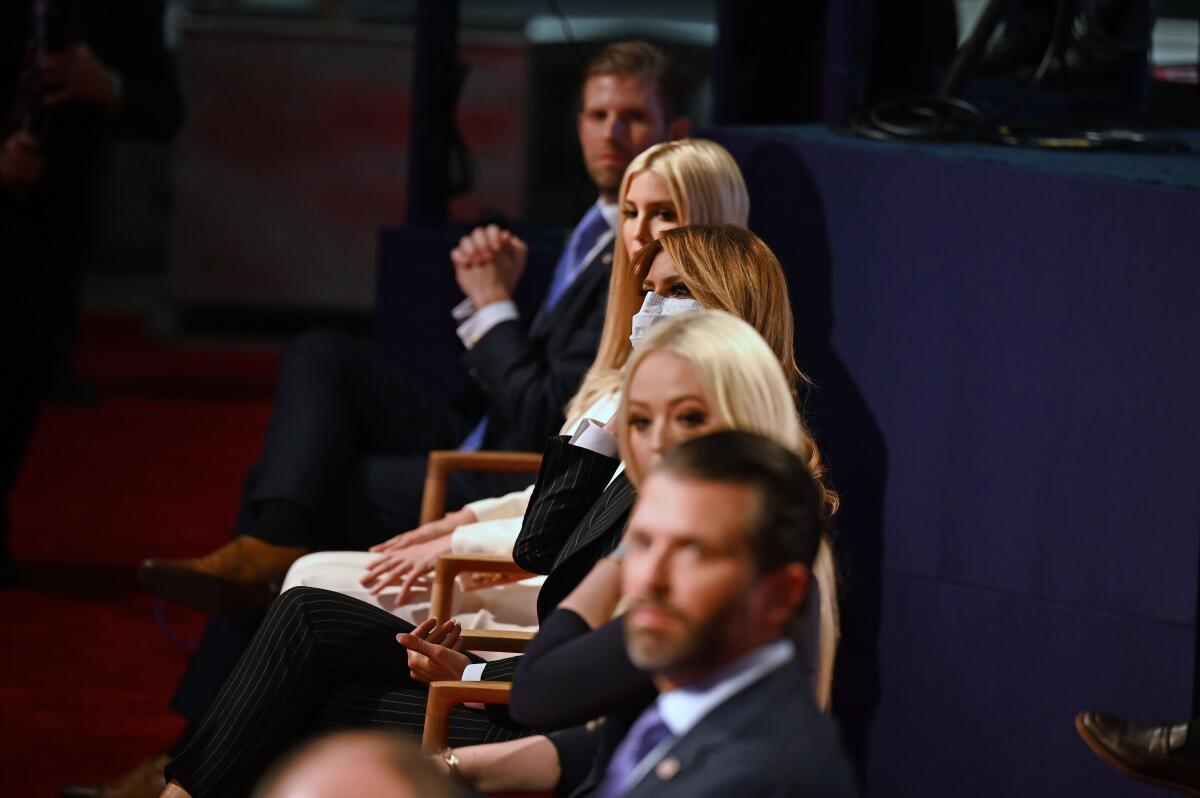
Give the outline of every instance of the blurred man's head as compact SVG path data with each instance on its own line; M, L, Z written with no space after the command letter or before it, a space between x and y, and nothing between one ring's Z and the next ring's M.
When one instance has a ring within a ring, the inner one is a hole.
M729 430L689 441L669 451L643 484L625 536L627 551L623 569L626 646L634 665L653 674L660 690L695 682L759 646L783 637L790 618L807 596L810 570L821 536L820 494L805 464L797 456L761 436Z
M378 798L463 798L464 794L456 785L439 774L430 762L421 755L412 741L391 734L358 731L339 733L321 738L300 748L265 777L255 792L255 798L358 798L363 795Z
M614 203L626 167L636 155L657 142L688 135L691 123L683 114L687 86L678 69L661 51L646 42L621 42L607 46L588 62L584 72L578 130L587 170L605 201Z

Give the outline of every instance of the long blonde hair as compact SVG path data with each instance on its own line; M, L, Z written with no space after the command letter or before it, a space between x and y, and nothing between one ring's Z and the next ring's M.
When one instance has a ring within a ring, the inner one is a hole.
M749 196L743 177L732 155L720 145L709 140L690 138L663 142L647 149L634 158L626 170L618 194L618 206L623 208L631 181L645 171L651 171L663 179L682 224L727 224L746 227L749 211ZM565 410L567 419L577 419L600 397L612 391L619 381L619 371L628 357L631 347L628 340L631 319L640 306L643 275L637 277L631 269L631 259L618 226L604 325L596 356L578 391Z
M819 706L828 708L839 629L836 572L829 541L833 516L840 500L827 481L819 451L798 410L792 389L794 384L777 354L753 326L732 314L717 309L676 317L655 327L629 359L622 378L620 404L615 417L614 430L627 477L637 486L645 478L631 454L629 426L626 422L628 387L640 364L656 352L668 352L690 363L703 384L712 410L730 428L757 433L794 452L806 462L820 492L823 507L822 538L812 570L819 587L819 628L815 687Z

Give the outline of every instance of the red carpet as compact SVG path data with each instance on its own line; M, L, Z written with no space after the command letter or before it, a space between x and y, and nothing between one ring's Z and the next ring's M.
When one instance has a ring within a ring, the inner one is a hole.
M17 798L54 795L59 784L112 777L171 742L182 725L166 708L170 693L184 666L186 654L163 637L153 619L153 601L137 588L135 566L146 555L186 556L206 551L229 538L242 481L262 442L278 360L277 352L229 347L155 344L145 341L138 318L106 317L87 320L78 365L83 378L101 388L102 401L92 409L49 405L44 412L13 503L13 549L23 568L19 586L0 592L3 650L0 666L0 794ZM171 608L168 619L186 638L198 638L204 616Z

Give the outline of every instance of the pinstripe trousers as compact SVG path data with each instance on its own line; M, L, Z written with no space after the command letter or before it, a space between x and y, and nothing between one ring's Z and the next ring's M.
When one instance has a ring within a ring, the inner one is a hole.
M412 625L376 607L338 593L299 586L283 593L274 603L244 656L188 744L167 767L167 780L176 779L194 798L247 796L265 769L280 755L311 734L337 728L388 728L419 735L423 727L427 694L424 685L409 677L406 651L394 637L412 629ZM533 733L496 724L487 712L458 707L451 712L449 735L452 746L507 740ZM505 667L489 667L489 678L505 678Z

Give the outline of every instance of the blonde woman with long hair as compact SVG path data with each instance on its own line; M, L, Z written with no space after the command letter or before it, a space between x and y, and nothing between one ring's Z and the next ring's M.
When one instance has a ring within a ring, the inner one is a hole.
M800 456L807 464L821 492L825 514L822 540L812 569L818 589L809 595L809 612L796 631L813 660L814 690L819 707L829 709L839 628L836 571L830 543L833 517L840 500L827 482L819 451L794 400L795 376L775 355L753 326L724 312L712 311L665 324L630 358L624 383L627 387L633 374L657 351L687 361L706 388L715 415L729 428L758 433ZM625 401L617 413L616 434L630 480L637 486L644 477L640 465L647 458L634 456L638 431L631 426L632 411Z
M795 625L794 636L811 667L814 692L818 705L828 710L839 629L836 579L829 535L839 499L825 481L818 450L798 411L793 392L795 382L775 351L752 326L727 312L709 311L671 320L657 327L632 355L623 374L620 405L613 424L626 477L638 486L666 450L686 440L728 428L758 433L805 459L822 493L825 529L813 570L815 587ZM510 708L518 722L543 728L566 726L607 711L598 703L619 701L644 689L644 678L624 665L622 649L601 643L612 631L589 635L618 614L620 548L611 556L598 560L589 574L547 617L538 639L528 650L519 669ZM586 661L602 661L595 679L606 669L612 682L601 692L581 694L576 701L555 691L569 668L573 681L586 680L579 670Z
M637 155L625 172L618 195L620 219L609 286L607 311L597 356L582 387L568 405L563 435L573 434L584 417L605 422L616 408L616 371L629 355L630 320L641 305L645 272L637 273L630 264L638 251L663 231L687 224L726 224L745 227L750 205L744 181L733 157L720 145L704 139L682 139L658 144ZM369 552L322 552L302 557L292 565L282 589L303 585L327 588L360 598L416 622L427 617L428 601L414 601L410 592L442 553L511 553L533 488L522 491L474 502L435 521L373 547ZM536 591L540 579L523 585L495 587L456 595L456 618L469 628L526 629L536 624L529 589Z

